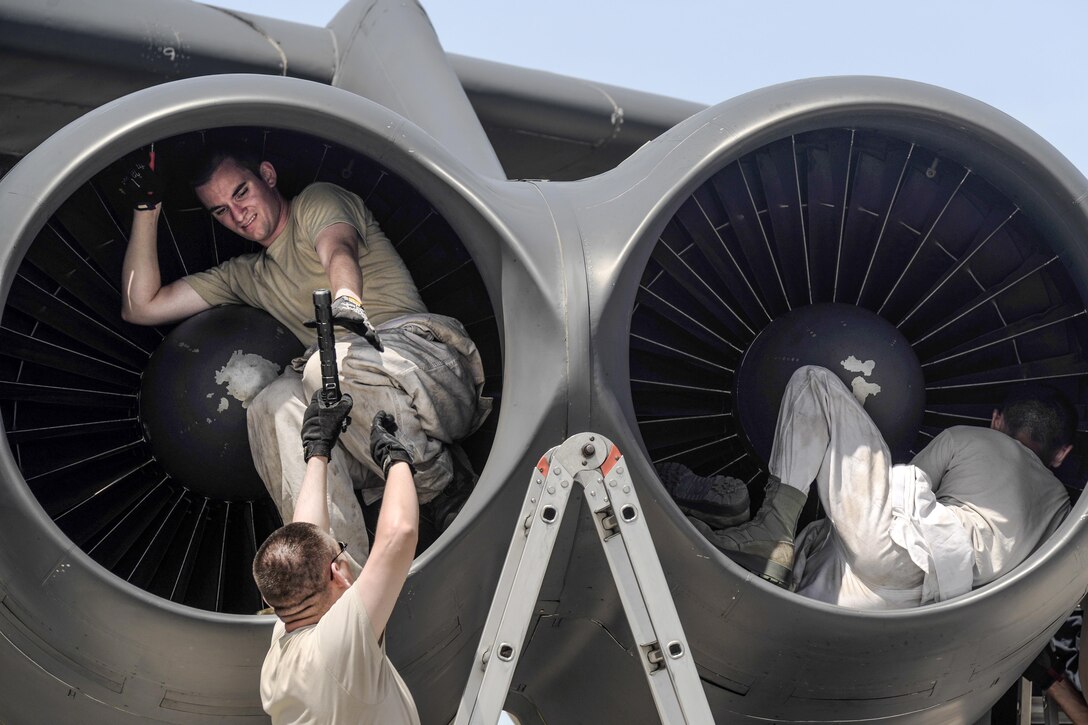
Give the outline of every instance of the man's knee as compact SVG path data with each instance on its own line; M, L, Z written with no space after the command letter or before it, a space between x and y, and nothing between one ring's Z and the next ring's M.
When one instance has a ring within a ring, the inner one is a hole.
M341 336L348 339L340 339L335 344L335 352L338 371L343 379L345 375L345 360L352 355L379 355L369 343L365 342L360 346L354 340L362 340L358 336L343 334ZM314 392L323 388L323 373L320 354L315 352L306 360L301 373L301 387L307 401ZM376 361L381 357L375 357Z
M297 374L283 374L273 381L262 390L251 400L247 409L247 420L250 426L270 421L274 418L275 414L286 406L296 406L301 405L304 409L305 403L301 396L301 381Z
M825 367L817 365L803 365L796 370L791 377L790 383L796 380L804 380L813 379L822 381L839 380L838 376L833 372Z
M793 372L787 385L787 391L795 391L800 388L805 387L822 390L840 389L852 394L846 384L837 374L828 368L817 365L803 365Z

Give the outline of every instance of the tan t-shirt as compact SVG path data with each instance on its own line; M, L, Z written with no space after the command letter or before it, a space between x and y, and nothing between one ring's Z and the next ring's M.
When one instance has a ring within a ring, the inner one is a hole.
M955 426L942 432L911 461L930 477L938 502L950 508L968 531L975 554L973 586L977 587L993 580L1022 562L1058 527L1071 508L1065 487L1031 450L1005 433L986 428L967 426Z
M331 287L315 248L317 234L334 223L346 222L357 230L363 242L359 247L359 264L363 275L362 304L374 326L405 314L428 311L403 261L370 212L358 196L333 184L313 183L291 201L287 226L268 248L258 252L237 256L209 270L186 276L184 280L210 305L246 304L266 311L290 330L307 346L316 341L316 333L302 324L314 317L312 293L315 289Z
M419 716L409 690L386 655L383 642L379 644L357 592L352 588L343 594L317 624L287 633L282 622L275 622L271 644L262 667L260 689L262 705L275 725L337 725L341 723L356 725L419 725Z

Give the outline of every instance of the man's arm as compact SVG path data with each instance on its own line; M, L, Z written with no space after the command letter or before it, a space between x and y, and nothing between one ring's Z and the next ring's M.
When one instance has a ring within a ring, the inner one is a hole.
M182 320L211 307L183 278L164 286L161 283L157 247L157 228L161 205L145 210L134 210L131 236L124 257L122 271L122 319L131 323L143 325L165 324Z
M371 431L371 450L373 458L386 473L386 485L371 551L353 587L367 613L376 636L381 637L408 575L418 541L419 505L413 477L412 458L406 446L396 435L397 424L390 414L381 411L374 418ZM313 395L304 416L301 436L307 467L294 510L293 522L310 522L327 532L329 528L327 496L327 469L329 457L352 405L351 396L346 394L334 406L324 406L319 389Z
M359 245L362 241L356 229L348 223L338 222L323 229L315 238L315 249L329 279L334 298L347 294L357 299L361 299L363 279L358 260Z
M335 290L332 307L333 321L354 333L363 336L379 351L384 350L378 334L366 314L361 302L363 279L358 260L358 248L361 240L356 229L347 223L339 222L330 225L318 233L315 242L315 249L330 281L330 289Z
M381 638L408 575L418 541L419 505L413 476L412 457L404 443L396 436L397 424L390 414L381 411L375 416L371 431L371 451L373 459L385 472L386 484L371 552L354 586L368 615L376 636Z
M1067 680L1063 679L1050 687L1046 692L1069 718L1074 725L1088 725L1088 707L1082 694Z
M330 528L327 499L327 480L328 458L321 456L314 456L307 461L304 477L301 485L293 514L292 521L310 523L327 532Z
M931 481L932 489L935 494L939 491L940 485L951 464L954 449L950 431L947 429L943 431L912 459L911 464L923 470Z
M312 523L325 532L330 530L327 497L327 475L329 459L353 404L353 398L346 393L333 405L327 406L322 403L321 390L317 390L313 395L304 416L301 434L306 469L293 512L292 521Z
M1079 691L1066 679L1052 686L1048 693L1075 725L1088 725L1088 705L1083 694ZM1085 650L1085 639L1080 635L1077 640L1078 652L1078 673L1088 673L1088 655ZM1083 611L1088 604L1088 594L1081 601L1080 606ZM1083 636L1083 624L1081 634Z
M364 606L377 637L381 638L408 575L414 557L418 538L419 508L415 485L410 466L403 462L396 462L389 469L373 544L370 553L354 587Z
M1064 673L1057 671L1051 658L1051 649L1049 644L1028 666L1022 676L1027 679L1040 691L1053 700L1075 725L1088 725L1088 706L1083 695L1071 682L1064 678ZM1086 659L1082 645L1084 640L1077 634L1078 667L1083 666ZM1081 603L1082 608L1088 600L1087 595ZM1086 672L1082 668L1079 672Z

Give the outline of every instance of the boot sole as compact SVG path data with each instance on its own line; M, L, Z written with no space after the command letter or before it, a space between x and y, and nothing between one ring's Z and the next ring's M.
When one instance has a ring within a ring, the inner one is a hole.
M725 551L724 553L732 560L743 568L778 586L792 591L792 570L765 558L739 552Z

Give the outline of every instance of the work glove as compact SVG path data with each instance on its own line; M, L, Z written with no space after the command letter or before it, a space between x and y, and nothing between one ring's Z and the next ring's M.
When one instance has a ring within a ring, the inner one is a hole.
M348 415L353 405L352 397L348 394L344 393L338 402L327 406L322 399L322 390L316 390L304 414L301 435L305 461L314 456L323 456L328 458L340 435L350 422Z
M1022 676L1030 681L1044 693L1054 684L1064 679L1063 675L1054 669L1048 647L1041 652L1032 663L1028 665Z
M415 470L412 457L406 446L396 435L398 427L394 417L386 411L379 411L374 417L371 430L371 452L373 460L382 468L383 474L387 476L390 468L395 462L407 462L414 474Z
M331 303L331 315L333 324L338 325L353 333L364 337L374 348L380 352L384 351L384 347L380 340L377 332L369 320L359 300L349 295L340 295ZM311 320L304 323L307 328L314 328L318 325L315 320Z
M130 162L118 181L118 193L137 210L148 210L154 208L160 203L163 195L163 186L161 178L154 171L149 163L141 160L135 160Z

